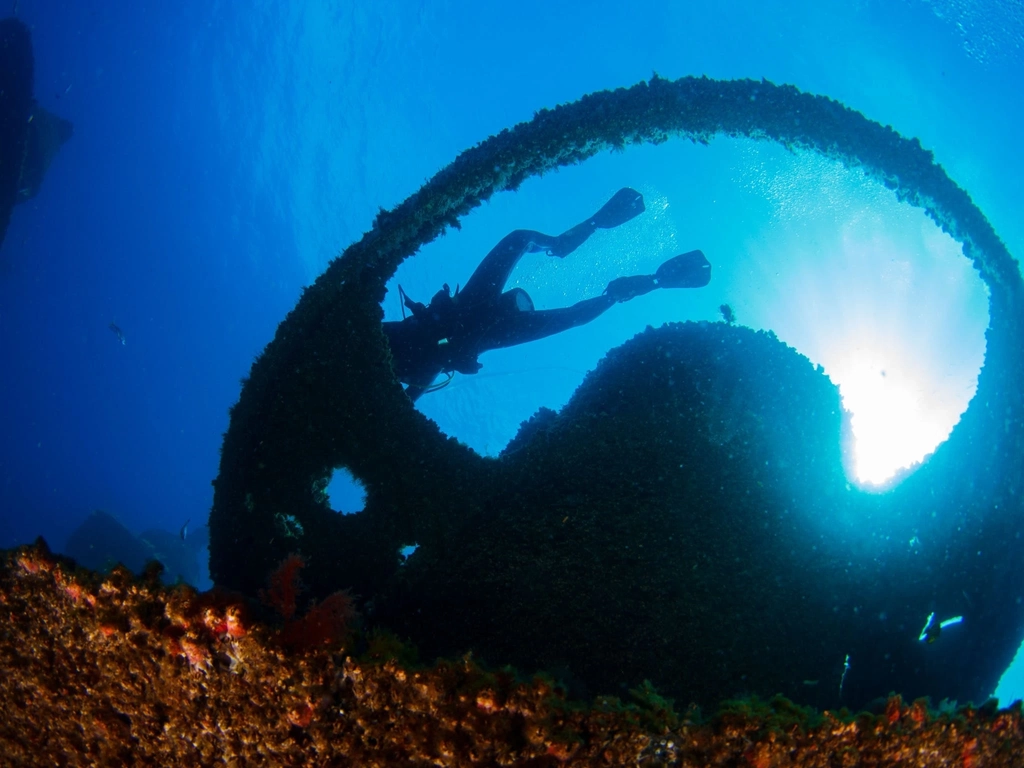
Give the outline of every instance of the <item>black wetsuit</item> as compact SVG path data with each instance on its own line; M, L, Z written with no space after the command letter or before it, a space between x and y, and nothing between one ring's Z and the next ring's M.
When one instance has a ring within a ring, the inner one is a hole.
M527 230L518 230L509 234L485 257L463 289L452 296L447 285L433 297L429 305L405 300L413 313L402 321L384 322L384 328L392 351L396 376L408 385L407 393L414 400L425 391L439 374L447 372L476 373L482 368L476 357L483 352L537 340L589 322L614 305L617 300L606 294L579 302L569 307L549 310L535 310L528 294L520 288L502 290L513 269L525 253L547 251L559 256L569 252L591 233L592 229L567 240Z
M427 391L440 373L476 373L482 368L477 359L482 352L537 340L590 322L617 303L649 292L659 287L701 287L709 283L711 265L699 250L682 254L662 264L655 275L637 275L615 278L601 295L564 308L536 311L528 294L521 288L503 289L517 262L527 253L545 252L554 257L567 257L597 230L614 228L644 212L643 196L629 187L620 189L595 215L557 236L521 229L508 234L488 253L462 290L452 295L447 285L426 305L401 297L413 314L401 321L383 323L392 353L394 370L399 379L408 385L407 394L414 400Z

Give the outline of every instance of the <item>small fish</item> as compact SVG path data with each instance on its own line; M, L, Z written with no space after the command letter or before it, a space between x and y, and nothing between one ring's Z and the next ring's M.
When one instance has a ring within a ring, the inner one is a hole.
M188 526L190 522L190 517L182 526L180 530L180 537L182 541L186 540L188 530Z
M919 637L919 641L927 642L929 644L936 642L940 637L943 630L950 626L954 626L963 622L963 616L959 615L940 622L935 620L935 612L932 612L927 619L926 624Z
M111 322L108 327L117 337L122 345L126 345L126 340L123 331L113 322Z
M723 318L726 323L731 324L735 322L735 316L733 311L729 304L723 304L719 306L719 310Z

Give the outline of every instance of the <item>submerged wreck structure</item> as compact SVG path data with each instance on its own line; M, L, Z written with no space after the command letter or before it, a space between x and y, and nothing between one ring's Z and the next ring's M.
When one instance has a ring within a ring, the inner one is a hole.
M1024 464L1022 282L1018 266L975 205L920 145L828 99L762 81L654 80L547 110L465 152L336 259L302 298L253 367L226 433L210 522L211 576L235 597L199 597L130 582L96 586L83 606L67 587L69 570L34 549L9 556L0 588L5 614L4 667L21 675L13 690L40 728L14 725L0 736L20 745L61 733L115 732L134 760L159 754L306 762L343 756L369 764L531 764L584 763L820 765L834 755L880 763L913 755L920 764L1011 765L1023 739L1019 710L967 709L935 719L921 701L909 707L890 695L983 702L1024 636L1021 482ZM398 264L492 194L609 148L681 137L705 144L717 135L746 136L828 155L879 180L958 240L990 290L987 353L976 396L948 442L890 494L870 496L847 486L842 465L844 418L837 392L822 372L771 335L727 324L678 324L648 330L607 355L561 412L539 411L497 460L480 457L414 410L391 369L380 304ZM226 615L265 591L273 575L298 554L306 587L293 609L316 611L341 590L358 598L363 639L331 633L326 644L296 651L257 621L232 638ZM34 705L26 690L104 690L125 669L134 688L107 701L91 732L77 716ZM368 491L363 512L341 516L323 494L333 471L344 466ZM424 655L463 659L421 669L380 648L384 628L412 641ZM72 638L84 650L73 664L55 649L42 655L24 650L48 638ZM962 625L930 643L921 639L928 616L962 616ZM504 665L547 671L560 682L518 680ZM939 546L910 553L904 543L922 531ZM100 749L83 737L65 737L68 750ZM110 641L122 667L105 666ZM406 562L398 554L411 543L419 547ZM504 671L485 672L467 654ZM690 704L718 714L702 721ZM566 695L592 704L569 707ZM682 703L679 715L661 695Z

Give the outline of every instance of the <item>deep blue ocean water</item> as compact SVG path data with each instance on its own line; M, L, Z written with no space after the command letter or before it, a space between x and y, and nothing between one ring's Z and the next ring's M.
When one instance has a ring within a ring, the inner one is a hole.
M74 123L75 135L54 160L38 196L16 209L0 254L0 548L43 536L58 550L93 508L107 510L133 531L202 526L210 509L220 441L242 377L300 294L338 253L368 229L377 210L398 204L464 149L546 107L651 77L765 78L831 97L923 144L978 204L1014 255L1024 254L1024 157L1018 139L1024 112L1024 12L1016 2L877 2L520 3L482 8L470 2L344 4L330 3L117 3L98 9L84 3L22 0L16 13L32 30L39 104ZM649 214L613 232L599 233L569 260L525 259L512 278L544 309L595 295L616 275L649 272L673 254L700 247L714 264L714 280L701 292L658 292L619 306L584 328L528 346L483 355L483 371L424 398L419 407L447 431L484 453L496 454L539 406L559 408L601 356L648 325L673 320L715 320L726 302L742 324L771 329L834 377L861 427L859 459L879 477L921 457L947 434L970 400L984 353L985 292L958 247L918 212L839 164L749 141L717 140L709 148L672 143L611 154L524 184L519 194L499 196L401 268L395 281L423 302L444 283L464 283L483 254L506 232L522 226L556 234L589 215L622 185L643 191ZM1003 699L1024 696L1023 673L999 691ZM401 317L395 290L384 300L387 319ZM338 490L336 507L358 506L358 496ZM896 442L905 453L878 458ZM123 328L123 346L107 326Z

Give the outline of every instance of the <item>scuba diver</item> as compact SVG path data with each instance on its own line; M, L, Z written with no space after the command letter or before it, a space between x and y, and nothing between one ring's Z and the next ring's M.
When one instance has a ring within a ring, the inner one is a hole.
M123 331L113 322L111 322L108 327L115 334L122 345L126 345L126 340Z
M561 309L536 310L529 295L522 288L503 289L513 269L524 254L542 252L562 259L583 244L596 230L616 228L645 211L642 194L632 189L623 187L596 214L556 237L529 230L517 230L504 237L485 257L464 287L453 294L447 284L433 296L428 306L410 299L398 286L403 305L403 320L382 323L392 352L395 375L407 385L405 392L415 402L422 394L438 390L450 382L455 373L474 374L482 368L476 357L485 351L517 345L537 340L590 322L614 305L659 288L697 288L709 284L712 266L699 250L679 255L663 263L654 275L624 276L611 281L602 294ZM435 379L443 373L447 378L435 384ZM412 312L405 318L405 307Z
M72 123L50 113L39 105L33 97L33 72L34 64L29 27L16 18L0 19L0 246L3 241L15 205L26 202L38 193L44 175L61 146L72 137Z

